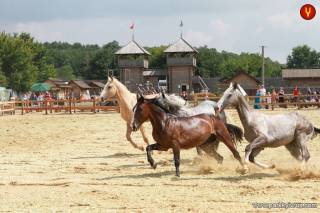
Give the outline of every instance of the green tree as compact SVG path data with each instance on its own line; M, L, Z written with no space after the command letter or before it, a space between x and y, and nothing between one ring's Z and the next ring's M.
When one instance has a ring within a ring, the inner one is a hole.
M19 92L29 91L32 84L36 82L44 76L50 77L55 75L54 69L47 63L45 55L46 52L41 43L35 42L33 38L27 33L15 34L13 35L2 32L0 35L0 66L1 64L0 72L2 81L5 81L6 85L7 86Z
M298 46L294 48L293 49L291 55L290 54L287 58L287 67L290 68L320 68L320 53L316 52L315 50L311 50L311 48L310 47L306 45L301 45L303 46Z
M57 69L57 77L59 78L67 81L76 79L76 75L75 77L73 69L71 65L65 65L62 67Z
M97 53L89 63L89 66L87 71L86 72L84 77L88 79L105 79L107 76L109 68L110 69L116 69L117 65L115 52L119 49L119 45L118 42L114 41L103 46L103 48L97 52ZM115 76L118 73L114 73Z
M166 67L166 53L165 55L164 50L168 47L161 45L163 46L156 47L152 47L146 48L151 55L150 57L149 55L149 67L151 67L161 69L165 69Z

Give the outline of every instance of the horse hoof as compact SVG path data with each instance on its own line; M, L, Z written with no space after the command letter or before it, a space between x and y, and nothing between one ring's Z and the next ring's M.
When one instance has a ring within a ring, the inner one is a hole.
M248 173L249 173L249 168L238 168L237 167L236 172L242 175L244 175Z
M157 163L153 163L155 164L151 167L154 169L156 169L157 165Z

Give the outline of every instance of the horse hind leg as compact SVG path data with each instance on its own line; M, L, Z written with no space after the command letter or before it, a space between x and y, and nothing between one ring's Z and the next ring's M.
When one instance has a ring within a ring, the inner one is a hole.
M142 151L144 151L143 145L142 147L140 144L140 146L133 142L132 138L131 137L132 130L129 123L128 125L127 123L127 128L126 137L129 142L130 142L133 147Z
M234 144L232 142L231 137L226 127L222 129L216 131L217 133L217 138L225 144L233 154L234 158L236 158L239 162L241 164L242 168L240 171L243 174L248 172L248 170L247 165L243 162L239 153L236 149Z
M212 157L213 157L217 160L218 164L222 164L223 160L223 157L217 152L218 144L219 146L219 142L220 141L216 140L213 142L212 143L210 139L210 142L207 142L201 145L200 146L201 150L202 150L207 154Z
M139 129L142 135L144 141L148 146L149 144L149 142L145 132L145 128L141 125L140 129Z

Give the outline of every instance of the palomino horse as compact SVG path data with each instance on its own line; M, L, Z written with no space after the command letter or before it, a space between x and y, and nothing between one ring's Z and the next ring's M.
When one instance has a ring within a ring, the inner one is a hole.
M220 140L224 142L226 146L230 149L236 159L243 165L241 158L233 143L230 135L223 121L222 121L217 117L211 114L203 114L187 117L178 117L169 113L159 102L159 96L153 95L153 97L146 97L137 95L137 103L134 109L134 115L132 125L133 130L136 131L145 121L150 120L153 128L152 136L157 143L150 145L146 147L148 161L153 168L156 169L156 164L151 155L152 150L166 151L171 148L172 148L174 156L174 160L176 171L176 176L180 176L179 166L180 164L180 149L187 149L199 146L206 152L206 142L212 141L212 134Z
M266 165L257 161L255 158L265 147L269 147L273 148L281 146L285 146L289 151L293 157L300 161L304 164L311 157L307 148L307 142L313 138L318 133L320 133L320 129L314 127L310 121L300 114L294 112L286 114L272 115L266 115L254 110L249 109L249 106L244 97L243 89L236 83L231 83L229 88L224 93L218 103L219 109L222 110L229 105L235 106L245 131L244 135L246 139L250 144L245 147L245 159L246 165L251 162L262 168L273 168L275 165Z
M143 146L135 144L131 137L132 130L131 126L130 126L133 115L133 111L132 110L136 103L136 94L132 93L120 82L114 77L110 76L103 90L100 95L100 98L105 98L103 99L111 98L115 97L116 98L120 108L120 113L122 118L126 121L127 125L126 137L128 141L132 144L133 147L141 150L144 151L144 150ZM144 142L149 145L145 132L143 125L142 127L141 125L139 129L143 137Z

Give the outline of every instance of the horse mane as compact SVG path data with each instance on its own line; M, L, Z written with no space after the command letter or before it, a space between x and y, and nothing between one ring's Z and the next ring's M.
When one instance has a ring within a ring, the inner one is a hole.
M167 95L165 94L158 102L172 114L176 114L178 111L182 109L182 107L188 106L186 101L182 98L181 97L174 94Z
M117 78L113 77L113 83L117 83L115 84L122 90L126 92L131 93L124 84L121 83ZM108 83L110 80L110 78L108 78Z

